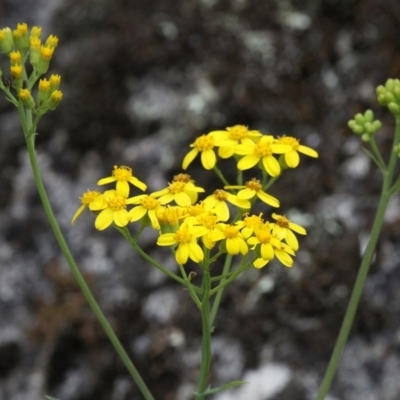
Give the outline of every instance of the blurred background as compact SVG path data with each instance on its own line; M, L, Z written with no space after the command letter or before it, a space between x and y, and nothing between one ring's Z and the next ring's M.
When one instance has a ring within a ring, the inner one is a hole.
M226 290L213 337L213 386L232 380L249 381L245 387L215 396L215 400L313 400L338 333L379 198L381 175L363 152L359 138L352 135L346 123L356 113L371 107L385 124L377 139L384 154L389 153L395 120L376 104L374 87L400 75L400 3L395 0L306 0L179 0L173 1L81 0L0 0L0 27L15 27L18 22L43 26L43 38L55 33L60 41L49 73L61 73L64 98L59 107L42 119L37 140L37 150L44 180L60 223L73 252L97 298L157 400L191 400L200 356L201 320L186 292L142 261L115 231L96 232L91 214L86 212L72 228L69 221L79 205L78 197L87 189L94 189L98 179L109 175L114 165L129 165L140 179L148 182L150 191L162 188L180 168L181 161L196 136L240 123L268 134L294 136L320 152L319 160L302 157L299 169L286 172L271 190L281 201L280 211L308 228L292 269L273 263L261 270L248 272ZM16 110L0 95L0 400L43 400L46 394L62 400L134 400L142 398L83 299L49 229L33 181ZM400 278L399 261L400 205L397 197L390 203L386 222L346 351L330 395L329 400L395 400L400 398ZM140 240L144 249L171 269L175 266L168 253L155 247L155 236L148 230ZM195 160L188 172L203 186L214 182ZM3 54L0 63L6 76L9 67Z

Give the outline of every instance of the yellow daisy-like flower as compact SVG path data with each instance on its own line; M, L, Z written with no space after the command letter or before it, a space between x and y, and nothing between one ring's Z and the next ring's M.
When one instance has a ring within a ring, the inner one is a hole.
M290 255L295 255L294 251L287 245L283 243L271 233L272 226L267 222L261 227L255 229L254 236L250 237L247 241L248 244L253 246L254 250L258 245L261 257L257 258L253 263L254 267L258 269L263 267L276 256L283 265L290 267L293 265L293 260Z
M243 199L249 200L256 196L262 201L268 205L275 207L279 207L280 205L279 200L263 191L261 182L257 179L253 178L251 180L246 182L245 185L239 185L225 186L225 189L242 189L237 194L238 198Z
M165 233L160 235L157 242L158 246L172 246L177 245L175 252L175 257L178 264L183 265L190 259L197 263L201 262L204 258L203 250L197 242L197 239L206 233L206 229L201 226L194 226L187 222L183 222L177 231L173 233Z
M207 171L213 169L216 163L216 155L214 149L215 144L214 137L208 133L208 135L204 134L204 135L197 137L195 141L190 145L193 149L189 151L184 158L182 165L182 169L186 170L191 163L196 157L201 152L201 162L203 166Z
M235 225L219 223L216 228L211 234L211 240L215 242L221 240L225 240L225 244L227 253L231 255L235 255L239 254L246 255L249 249L244 237L241 233L239 227Z
M156 216L161 226L161 232L169 231L168 232L172 231L175 232L179 227L183 219L188 215L186 209L178 206L172 206L169 205L165 206L158 207L155 211Z
M80 196L81 205L75 213L71 221L71 225L75 222L77 218L81 215L85 208L88 207L90 208L90 204L99 196L101 195L101 193L97 191L88 190L87 192L83 193L81 197Z
M147 190L147 185L132 175L132 168L125 166L114 166L112 173L112 176L100 179L97 183L99 185L103 185L111 183L116 182L116 190L121 193L127 198L129 195L130 188L128 183L129 183L143 191Z
M291 146L291 150L283 155L286 163L289 168L294 168L298 166L300 160L299 153L301 153L314 158L318 158L318 153L313 149L307 146L301 145L299 140L293 137L287 136L282 136L277 139L278 143L285 144Z
M206 248L211 249L215 246L215 241L213 238L213 233L219 221L220 221L218 216L210 212L205 212L202 213L195 216L189 215L185 220L192 223L194 225L198 225L202 226L206 228L206 233L201 237L202 241Z
M249 238L254 232L255 230L259 228L264 224L264 220L262 216L262 212L258 215L251 215L245 214L242 219L242 220L237 221L236 224L240 229L242 234L245 238Z
M152 227L156 230L160 230L160 225L156 215L157 209L162 206L159 201L150 195L141 195L130 198L132 204L141 204L132 208L129 212L130 223L131 222L137 221L141 219L147 214L150 220Z
M203 188L195 186L192 181L187 182L181 181L174 181L169 183L168 187L156 192L152 193L152 197L158 198L158 201L163 205L167 204L173 201L178 205L182 207L187 207L192 205L192 200L197 199L197 194L205 191Z
M306 229L297 224L292 222L284 216L273 213L272 218L276 220L276 223L272 223L272 233L277 236L280 240L284 239L289 246L295 251L297 251L299 247L298 241L296 237L292 231L302 235L307 235Z
M191 199L191 204L195 204L197 202L198 198L198 192L195 185L195 181L193 180L189 174L183 173L182 173L175 175L173 178L173 182L183 182L186 184L185 187L185 191L189 196ZM193 190L189 189L193 188Z
M103 230L110 226L113 223L120 227L124 227L128 225L129 221L129 214L126 208L128 204L132 204L131 199L127 199L124 192L118 190L109 190L98 196L91 202L89 206L92 211L100 211L95 221L95 227L99 230Z
M265 170L270 176L275 177L279 175L281 171L280 165L277 159L272 155L277 154L282 154L292 150L290 145L277 143L275 139L272 135L264 135L256 143L250 139L243 140L243 143L237 146L235 153L244 157L239 160L237 167L240 170L246 170L252 168L261 161Z
M209 196L204 200L204 204L214 213L219 217L221 221L228 221L230 213L227 203L228 202L232 204L241 209L250 209L251 205L250 201L238 198L237 196L230 193L224 190L218 189L213 194Z
M226 130L219 130L213 131L208 134L212 135L215 139L215 143L218 148L218 155L222 158L229 158L233 156L235 152L237 145L241 143L245 138L255 140L263 134L256 130L249 130L247 126L241 125L236 125L231 127L227 127Z

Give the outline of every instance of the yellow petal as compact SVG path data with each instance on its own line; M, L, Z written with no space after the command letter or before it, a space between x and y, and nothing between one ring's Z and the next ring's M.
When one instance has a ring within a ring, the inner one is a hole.
M104 230L105 229L111 225L113 221L113 212L111 209L107 208L100 212L95 221L95 225L96 229L100 230Z
M188 244L182 243L178 247L175 255L177 263L181 265L185 264L187 262L189 255L189 248Z
M120 227L124 227L128 225L129 221L129 215L127 210L125 209L120 209L122 210L114 211L114 213L113 220L116 225Z
M296 168L299 164L300 158L298 153L297 152L297 151L292 150L284 155L286 164L290 168Z
M189 255L192 260L197 263L198 263L204 259L204 255L203 251L199 245L195 242L191 242L188 246L189 250Z
M297 151L311 157L318 158L318 152L313 149L307 146L301 145L299 145L297 149Z
M137 221L139 220L146 214L147 210L145 207L141 206L139 206L132 208L129 212L130 223L131 222Z
M157 245L162 246L171 246L175 244L176 244L175 235L174 233L167 233L160 235L157 241Z
M262 158L263 165L266 171L270 176L275 177L279 175L281 171L280 165L276 158L272 156L266 156Z
M194 160L198 153L198 150L194 148L195 149L193 149L187 153L183 160L182 166L183 170L186 170L192 161Z
M129 192L130 190L128 182L124 181L117 181L116 185L116 189L117 193L125 198L126 198L129 196Z
M249 169L253 167L258 163L260 158L257 156L253 154L249 154L251 155L246 155L241 159L239 161L237 165L237 168L240 170L245 170Z
M279 207L280 205L279 200L276 198L262 191L258 191L257 193L257 197L262 201L267 204L273 207Z
M115 177L107 177L105 178L100 179L97 183L97 185L103 185L117 181Z
M74 223L78 217L79 217L86 207L85 203L84 205L83 203L78 209L74 215L71 221L71 225L74 224Z
M203 166L206 170L210 170L213 169L216 163L216 157L215 152L211 149L207 150L206 150L201 153L201 161Z

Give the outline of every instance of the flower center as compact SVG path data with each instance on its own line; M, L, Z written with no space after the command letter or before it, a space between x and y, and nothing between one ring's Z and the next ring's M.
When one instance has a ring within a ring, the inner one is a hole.
M276 223L276 224L280 226L280 227L287 228L289 227L289 221L286 217L282 216L281 216L277 218Z
M185 182L178 181L176 182L174 181L169 184L168 188L170 192L170 193L175 194L182 192L184 189L186 184L185 183Z
M160 204L156 199L150 196L147 196L141 200L141 203L143 207L149 210L152 210L157 208Z
M248 129L246 126L242 125L236 125L232 127L228 127L227 130L229 133L230 140L231 139L236 140L240 140L246 137L248 133Z
M188 228L189 227L181 227L175 234L175 240L179 243L181 243L186 244L191 242L192 238L192 236Z
M201 225L202 225L208 229L210 230L214 228L216 225L218 219L217 216L213 215L205 215L200 217Z
M120 195L115 195L115 197L111 197L106 199L108 206L108 207L114 211L118 211L126 208L126 198Z
M214 193L214 195L219 201L223 201L227 200L228 194L227 192L221 189L217 189Z
M186 183L190 182L191 178L192 177L188 174L181 173L179 174L178 174L173 177L173 181L176 182L182 182Z
M128 181L131 177L132 179L132 169L126 166L122 166L120 167L114 166L114 170L113 170L112 174L116 179L118 181Z
M260 243L264 243L265 244L270 242L271 236L270 230L269 227L263 227L263 228L256 231L256 236Z
M82 197L80 197L81 202L85 205L89 205L94 199L100 195L100 192L96 191L88 191L84 193L83 193Z
M293 137L285 136L281 137L278 138L278 139L281 144L286 144L291 146L293 150L295 150L299 147L300 143L299 140Z
M194 147L199 151L204 151L213 149L214 145L214 138L210 136L204 134L204 135L198 137L193 144L193 148Z
M262 214L262 213L259 215L254 215L248 216L243 219L244 225L250 228L254 228L259 226L263 223Z
M273 152L272 149L271 145L271 141L261 140L255 145L254 152L254 153L259 157L271 156Z
M225 233L226 238L236 238L239 232L239 230L238 228L234 226L228 225L225 229L224 235Z
M250 179L252 180L246 182L245 184L247 188L257 191L258 191L262 190L262 186L259 180L254 178Z

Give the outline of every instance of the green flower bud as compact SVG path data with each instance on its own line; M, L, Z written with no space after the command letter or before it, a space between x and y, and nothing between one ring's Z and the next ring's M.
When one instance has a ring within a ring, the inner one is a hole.
M359 113L355 115L354 120L359 124L363 124L364 122L364 116L360 113Z
M365 133L361 136L361 139L365 142L370 142L371 138L371 136L369 134Z
M388 104L388 108L390 112L396 115L399 115L400 113L400 105L395 102L391 102Z
M366 122L372 122L374 119L374 114L372 110L367 110L364 114L364 118Z

